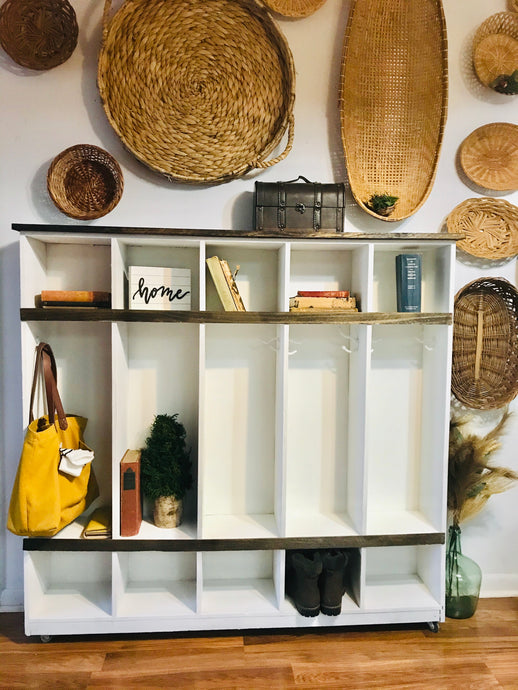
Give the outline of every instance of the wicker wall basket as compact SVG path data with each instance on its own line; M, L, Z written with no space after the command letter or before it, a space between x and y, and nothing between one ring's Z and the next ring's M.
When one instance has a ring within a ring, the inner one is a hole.
M510 191L518 189L518 125L506 122L489 123L476 129L463 142L460 149L460 165L468 177L476 184L487 189L501 191Z
M484 410L502 407L515 398L518 392L518 292L512 284L501 278L481 278L470 283L460 290L455 297L453 341L452 378L452 391L457 399L469 407Z
M264 3L273 11L283 16L295 18L299 18L306 17L312 14L322 6L327 0L264 0Z
M266 168L282 160L290 151L293 139L293 113L295 74L292 56L286 41L264 6L252 0L127 0L110 20L111 0L105 0L103 44L99 55L98 84L105 111L111 124L127 148L142 162L170 179L192 183L216 183L239 177L251 170ZM277 157L269 158L287 131L288 135L285 149Z
M481 83L488 86L502 74L511 75L518 67L518 13L503 11L490 16L480 25L475 34L472 47L473 65L477 76Z
M432 188L442 141L447 109L447 44L445 20L441 0L355 0L351 8L344 43L340 92L341 132L348 175L353 196L363 210L383 220L396 221L410 216L424 203ZM393 212L387 217L378 216L367 206L371 195L386 194L399 197Z
M76 47L78 36L78 26L75 11L67 0L6 0L0 8L0 43L3 48L16 63L24 67L37 70L48 70L61 64L69 58Z
M71 147L63 151L54 158L47 173L47 186L50 197L60 211L73 218L81 220L91 220L107 215L118 203L123 193L123 175L118 162L107 152L96 146L88 144L79 144Z
M488 197L468 199L456 206L447 218L447 231L454 234L461 233L465 235L464 239L457 242L457 247L471 255L479 258L499 260L509 258L518 254L518 208L503 199L495 199Z

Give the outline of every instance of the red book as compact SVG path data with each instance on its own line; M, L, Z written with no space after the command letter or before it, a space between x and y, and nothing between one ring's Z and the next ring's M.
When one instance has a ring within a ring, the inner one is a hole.
M140 463L141 451L128 449L125 453L120 464L120 532L122 537L134 536L138 534L142 520L142 514L140 484Z
M331 291L306 291L302 290L297 292L297 295L303 297L331 297L348 298L350 295L350 291L341 290Z

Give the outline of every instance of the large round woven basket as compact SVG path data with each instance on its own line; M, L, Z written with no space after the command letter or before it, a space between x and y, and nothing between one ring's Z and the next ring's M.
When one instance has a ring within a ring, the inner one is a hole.
M363 210L383 220L396 221L410 216L424 203L432 188L442 142L447 109L447 49L446 26L441 0L355 0L352 5L346 30L342 63L340 103L342 139L348 176L353 196ZM369 201L373 195L398 196L394 210L389 216L380 216L370 208Z
M480 127L474 130L463 142L460 149L460 160L461 166L468 177L476 184L487 189L501 191L510 191L518 189L518 125L507 122L495 122Z
M518 12L503 11L492 15L485 20L478 28L473 39L472 49L473 65L477 76L483 85L488 86L501 75L505 74L510 75L518 68L517 60L518 50Z
M465 237L457 242L457 247L471 255L479 258L499 260L511 257L518 253L518 208L503 199L496 199L488 197L466 199L453 209L447 219L447 231L454 234L462 233Z
M299 18L306 17L312 14L322 6L327 0L264 0L264 3L273 11L281 15L288 17Z
M106 215L117 205L123 193L123 176L120 166L113 156L101 148L91 144L80 144L68 148L56 156L49 167L47 175L47 188L51 198L60 211L73 218L81 220L92 220Z
M78 36L78 26L74 9L67 0L6 0L0 8L0 44L13 60L21 66L37 70L47 70L62 64L70 57L76 47Z
M239 177L251 170L269 167L283 159L292 147L295 72L292 56L285 39L264 6L252 0L127 0L112 18L108 18L112 0L105 0L103 44L99 55L98 82L104 108L111 124L127 148L142 162L170 179L192 183L216 183ZM268 158L281 142L287 129L289 133L285 149L274 158Z
M502 278L481 278L470 283L460 290L455 298L453 339L452 378L452 391L457 399L469 407L486 410L502 407L515 398L518 392L518 292L512 284Z

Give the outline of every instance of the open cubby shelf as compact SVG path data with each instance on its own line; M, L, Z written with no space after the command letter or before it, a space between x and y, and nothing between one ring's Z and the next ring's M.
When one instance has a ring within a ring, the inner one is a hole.
M89 418L84 438L95 451L94 466L103 502L112 504L112 539L91 541L79 538L87 516L83 516L51 539L24 539L26 633L43 635L58 634L322 626L441 621L444 616L445 495L451 355L455 236L444 234L285 234L206 230L16 225L20 238L22 364L25 420L27 416L35 344L48 341L56 355L60 393L66 408ZM119 463L126 449L142 447L155 413L178 414L187 431L196 483L185 499L185 523L173 530L155 528L147 501L139 535L121 538ZM301 617L285 594L286 553L289 549L348 549L348 586L339 616ZM129 266L158 266L191 270L191 309L187 311L136 310L128 307ZM422 254L422 311L408 314L396 312L395 256L403 251ZM289 298L299 290L350 290L360 309L354 313L295 313L288 310ZM240 265L237 281L247 312L225 312L221 306L204 261L215 254L227 260L232 269ZM35 300L43 289L110 291L112 309L40 308Z

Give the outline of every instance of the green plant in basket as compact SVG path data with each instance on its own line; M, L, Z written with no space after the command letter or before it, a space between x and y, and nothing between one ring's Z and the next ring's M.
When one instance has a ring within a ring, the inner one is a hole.
M391 214L399 197L386 194L375 194L370 197L367 207L379 216L387 216Z
M501 74L493 81L488 85L496 91L500 93L510 95L514 95L518 94L518 69L509 75L507 74Z
M173 415L161 414L155 416L150 432L141 453L141 484L144 495L154 501L154 521L157 526L164 527L171 527L181 523L182 512L182 504L185 494L191 487L193 482L190 452L186 445L186 432L182 423L177 420L178 414Z

